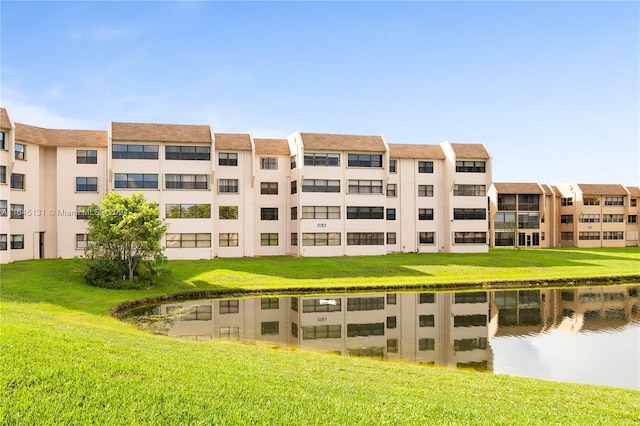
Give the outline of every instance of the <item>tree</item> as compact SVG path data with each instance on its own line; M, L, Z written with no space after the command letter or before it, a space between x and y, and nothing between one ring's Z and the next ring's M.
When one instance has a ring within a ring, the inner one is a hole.
M123 279L128 276L128 282L133 282L135 277L140 276L142 265L147 266L146 272L152 275L157 272L157 265L164 260L160 242L167 229L167 225L159 219L159 208L157 204L152 202L147 202L141 193L133 194L127 197L115 192L111 192L104 197L99 206L94 204L87 209L88 217L88 231L90 242L85 249L86 256L90 261L90 268L98 269L93 275L101 271L108 274L117 275L116 279ZM106 278L97 276L98 280Z

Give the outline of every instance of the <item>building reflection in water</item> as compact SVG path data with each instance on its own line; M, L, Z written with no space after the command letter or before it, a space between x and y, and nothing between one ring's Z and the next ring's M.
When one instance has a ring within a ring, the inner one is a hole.
M154 325L156 331L173 337L198 340L227 339L252 344L264 344L340 354L493 371L491 339L506 336L534 336L557 330L574 334L584 330L613 330L639 320L639 285L590 288L527 290L481 291L449 293L402 293L253 298L247 299L203 300L165 304L156 307L154 312L165 320Z

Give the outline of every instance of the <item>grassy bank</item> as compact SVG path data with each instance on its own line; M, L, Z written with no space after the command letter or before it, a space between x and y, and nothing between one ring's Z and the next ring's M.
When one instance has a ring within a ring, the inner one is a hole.
M219 342L186 342L145 334L108 316L109 308L122 301L175 292L226 289L259 290L278 288L339 287L407 284L414 285L435 285L447 282L479 283L498 281L637 275L640 271L640 249L586 250L493 251L488 255L396 255L381 257L321 259L270 258L172 262L173 275L161 285L150 290L112 291L88 287L82 281L82 266L70 260L31 261L2 266L0 376L0 423L5 424L427 424L630 424L640 422L640 392L602 387L568 384L303 352L278 350Z

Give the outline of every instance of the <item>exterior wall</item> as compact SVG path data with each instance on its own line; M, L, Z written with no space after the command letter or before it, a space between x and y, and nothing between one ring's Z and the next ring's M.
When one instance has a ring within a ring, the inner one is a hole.
M631 193L629 199L627 215L625 218L626 225L625 234L625 242L626 246L640 246L640 188L635 188L638 190Z
M13 163L13 155L14 131L10 128L0 129L4 134L4 141L5 145L4 149L0 149L0 165L5 167L5 181L0 183L0 200L6 201L6 210L0 214L0 234L6 236L6 250L0 250L0 263L8 263L12 261L12 255L13 251L10 247L11 221L9 212L12 201L12 191L10 188L10 180L11 170Z

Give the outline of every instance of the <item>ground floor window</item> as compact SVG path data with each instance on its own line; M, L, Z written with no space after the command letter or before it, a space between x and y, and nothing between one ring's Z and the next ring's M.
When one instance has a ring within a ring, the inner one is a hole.
M302 233L302 241L304 246L337 246L341 245L341 234L337 232L332 233Z
M194 248L211 247L211 233L168 233L166 236L166 248Z
M347 233L347 245L384 245L384 233L380 232L381 233Z
M579 232L579 240L600 240L600 232Z
M276 233L261 233L261 246L277 246L278 244L278 234Z
M513 246L514 244L514 233L512 232L496 232L495 235L494 244L496 247L505 246Z
M603 233L603 240L620 240L624 239L624 235L623 231L606 231L604 232Z
M222 247L237 247L239 238L238 237L238 233L220 233L219 236L219 246Z
M11 235L11 239L10 246L11 249L24 249L24 234L17 234L15 235Z
M457 244L482 244L486 243L486 232L454 232L454 242Z
M76 234L76 249L84 249L91 241L91 240L88 234Z
M419 232L419 244L434 244L435 240L435 233L433 232Z

